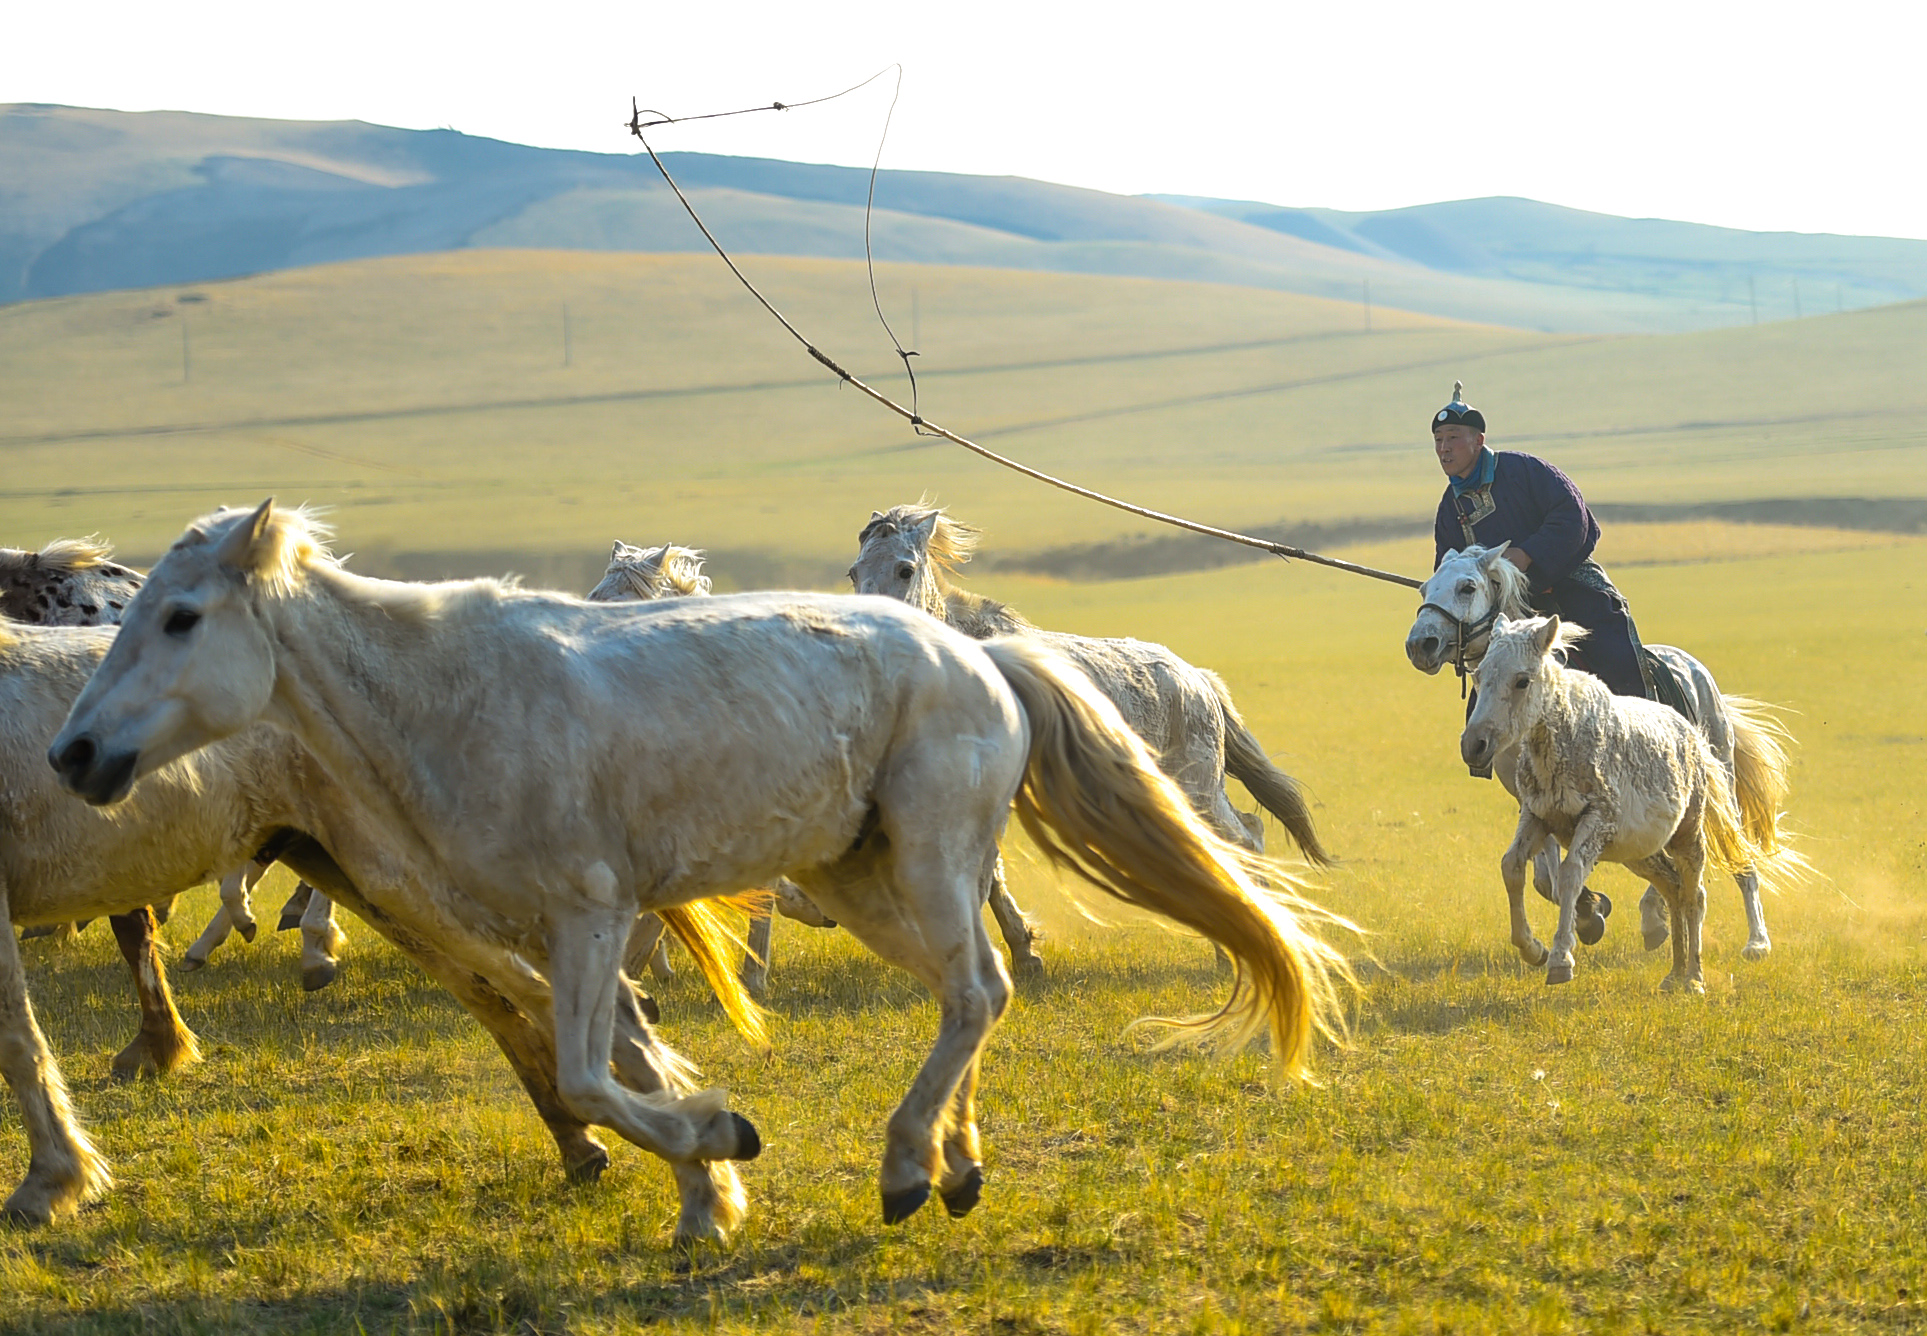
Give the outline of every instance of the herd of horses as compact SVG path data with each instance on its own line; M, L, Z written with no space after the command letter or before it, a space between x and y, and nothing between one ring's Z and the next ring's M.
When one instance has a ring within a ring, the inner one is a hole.
M879 1183L885 1222L903 1221L936 1194L952 1217L971 1211L984 1188L974 1104L980 1054L1021 973L1042 969L1035 930L1006 887L998 844L1012 812L1046 855L1111 895L1210 939L1233 970L1229 1000L1210 1014L1147 1020L1173 1042L1234 1050L1264 1035L1281 1073L1304 1075L1315 1034L1339 1037L1351 967L1332 939L1353 926L1307 899L1305 881L1266 854L1262 817L1234 807L1224 781L1236 777L1314 865L1331 863L1297 782L1271 763L1218 677L1155 644L1050 633L954 582L979 533L926 504L872 513L848 576L859 597L783 592L712 596L699 551L616 545L605 578L583 599L488 579L422 584L372 580L345 569L310 513L267 504L198 519L144 578L82 542L0 556L0 823L0 1065L21 1106L32 1158L6 1214L47 1223L110 1186L34 1017L14 931L109 917L136 981L141 1033L114 1061L115 1075L164 1074L198 1055L166 984L154 924L180 890L219 881L222 907L188 958L200 964L231 930L254 936L248 888L277 859L302 878L281 922L303 928L305 986L334 979L342 904L452 992L496 1040L552 1134L571 1178L594 1178L609 1161L592 1128L606 1128L667 1161L678 1187L678 1244L726 1238L747 1210L737 1164L760 1153L759 1132L666 1043L639 977L666 969L665 937L680 941L743 1036L761 1046L772 911L850 933L932 990L942 1017L932 1049L888 1122ZM1554 983L1571 978L1587 874L1615 860L1647 877L1646 945L1675 941L1669 986L1703 991L1699 955L1706 864L1736 876L1748 907L1750 959L1768 950L1758 885L1802 868L1778 829L1786 788L1785 733L1676 650L1701 718L1618 697L1559 661L1575 632L1531 613L1514 566L1474 547L1440 565L1405 647L1420 670L1461 664L1479 685L1461 745L1468 763L1491 762L1522 804L1519 828L1502 861L1517 948ZM1527 865L1561 913L1550 951L1531 935L1521 900ZM720 903L751 908L749 951L739 964ZM986 934L986 905L1002 931L1010 966Z

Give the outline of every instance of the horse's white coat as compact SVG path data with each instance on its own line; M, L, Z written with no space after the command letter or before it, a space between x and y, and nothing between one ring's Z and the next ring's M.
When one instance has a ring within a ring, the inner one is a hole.
M620 987L621 952L636 913L757 886L786 872L877 953L919 976L937 995L943 1013L936 1045L892 1118L881 1178L887 1220L914 1211L934 1185L954 1211L973 1206L981 1179L972 1101L979 1052L1010 997L1008 980L976 911L1013 796L1038 835L1061 831L1061 850L1108 889L1212 933L1245 967L1227 1011L1196 1027L1201 1036L1241 1039L1269 1026L1279 1062L1300 1070L1313 1028L1336 1024L1332 978L1345 964L1304 929L1286 892L1257 887L1239 854L1203 828L1107 703L1045 651L1011 641L985 648L888 601L782 593L605 606L483 582L414 587L356 578L327 559L305 517L264 507L201 520L164 557L50 752L68 785L95 802L116 802L137 778L261 717L296 735L323 767L329 848L386 913L548 1023L557 1089L568 1112L613 1129L670 1162L684 1188L683 1238L721 1234L740 1218L743 1203L690 1191L709 1165L755 1151L753 1128L723 1110L720 1094L674 1100L612 1079L613 1030L632 998ZM544 972L553 999L512 968L519 956Z
M1553 651L1584 634L1549 617L1513 622L1498 617L1476 675L1478 697L1460 743L1467 764L1487 762L1500 750L1517 750L1516 780L1521 807L1518 828L1501 864L1514 921L1515 943L1523 930L1524 867L1550 838L1568 850L1556 873L1560 916L1547 964L1547 983L1568 982L1573 972L1577 899L1588 875L1601 860L1620 863L1649 879L1665 898L1675 925L1673 969L1662 986L1705 992L1700 955L1705 898L1701 872L1709 859L1731 873L1748 867L1766 873L1786 861L1749 841L1726 773L1700 729L1664 704L1615 695L1594 676L1562 666Z
M1431 675L1462 657L1468 673L1475 673L1485 653L1490 632L1477 635L1460 649L1460 629L1502 615L1517 621L1533 615L1526 575L1503 557L1505 546L1489 549L1474 545L1448 554L1421 590L1422 605L1407 636L1405 648L1412 665ZM1751 838L1769 850L1777 847L1778 808L1785 794L1786 733L1757 702L1721 693L1709 670L1694 657L1672 646L1649 645L1690 688L1708 743L1744 799L1742 812ZM1771 950L1757 875L1750 867L1734 873L1748 924L1748 939L1740 954L1749 961L1764 958ZM1649 886L1642 899L1643 932L1648 949L1657 948L1667 936L1665 902L1656 886ZM1554 899L1558 850L1548 846L1533 860L1535 883L1546 898ZM1516 753L1505 749L1493 759L1493 773L1516 799ZM1516 920L1514 936L1530 965L1542 964L1536 947L1521 943ZM1746 782L1757 774L1757 785Z

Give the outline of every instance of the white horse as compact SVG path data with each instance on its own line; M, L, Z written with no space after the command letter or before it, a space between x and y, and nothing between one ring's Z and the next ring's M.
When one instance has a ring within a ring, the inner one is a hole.
M1511 907L1513 939L1529 964L1546 965L1548 985L1573 979L1577 899L1588 875L1601 860L1620 863L1651 882L1666 899L1673 926L1673 968L1661 987L1704 993L1700 940L1705 907L1704 866L1770 880L1805 867L1803 859L1783 846L1770 851L1751 840L1723 763L1713 752L1704 733L1668 705L1614 694L1596 676L1564 666L1555 652L1576 643L1586 633L1553 617L1511 622L1502 614L1495 620L1476 676L1477 698L1460 743L1467 765L1488 764L1499 752L1514 751L1520 810L1519 827L1500 864ZM1556 880L1560 916L1550 952L1538 943L1524 917L1524 868L1553 839L1567 849Z
M1324 867L1333 862L1320 841L1298 781L1273 765L1261 744L1246 728L1223 679L1184 660L1164 646L1132 639L1103 639L1040 630L1009 606L956 587L950 580L975 551L981 531L921 503L875 512L859 536L859 555L847 573L856 592L900 599L976 640L1009 635L1032 637L1072 660L1113 703L1215 833L1262 856L1265 831L1260 817L1236 810L1225 791L1226 773L1240 780L1263 807L1278 818L1309 860ZM1007 918L997 899L1009 899L999 867L992 902L1016 959L1026 924L1012 901Z
M1748 838L1771 855L1781 848L1780 818L1789 786L1787 749L1792 738L1763 704L1743 696L1722 694L1708 669L1685 651L1669 646L1647 646L1691 693L1690 705L1737 798ZM1429 675L1452 663L1462 675L1476 672L1498 617L1517 619L1533 616L1529 583L1523 572L1502 557L1506 546L1492 549L1474 546L1448 554L1420 593L1424 601L1406 638L1405 650L1413 665ZM1742 867L1734 871L1748 924L1748 939L1740 954L1749 961L1764 958L1771 950L1756 872ZM1667 904L1656 886L1649 886L1641 900L1643 940L1647 950L1657 949L1667 938ZM1545 898L1552 900L1557 851L1547 847L1534 861L1534 884ZM1516 753L1504 749L1493 758L1493 772L1508 792L1517 798ZM1600 921L1589 935L1582 902L1579 935L1582 941L1595 941L1605 926Z
M615 541L604 576L586 597L593 602L629 602L710 595L712 584L703 570L705 552L669 543L651 549ZM775 912L813 927L837 926L790 883L780 879L770 890L767 902L754 903L749 912L750 926L740 976L750 995L760 1001L766 996L771 949L772 923ZM646 912L638 918L625 957L625 969L637 976L645 965L658 980L673 976L667 957L665 927L660 917Z
M355 882L384 888L383 913L405 919L545 1022L565 1107L699 1177L711 1164L758 1154L760 1138L717 1092L680 1100L643 1096L610 1073L611 1029L622 1007L621 955L635 916L791 876L848 930L932 988L942 1009L937 1042L890 1121L880 1180L885 1222L904 1220L936 1190L954 1215L975 1205L983 1184L973 1099L982 1046L1010 998L1010 981L980 919L983 890L1012 803L1041 845L1116 896L1168 916L1226 946L1240 966L1230 999L1217 1014L1178 1023L1172 1036L1236 1046L1267 1030L1281 1070L1303 1073L1314 1029L1335 1027L1344 959L1303 923L1315 910L1287 891L1284 875L1210 833L1107 702L1062 659L1024 639L979 645L889 601L775 593L609 606L482 581L423 586L362 579L328 559L313 520L266 504L199 520L162 559L48 754L66 785L95 804L119 802L142 775L261 719L293 732L325 771L332 853L372 864ZM742 1219L742 1196L695 1192L682 1174L681 1240L716 1237ZM524 958L554 987L546 1006L509 966Z

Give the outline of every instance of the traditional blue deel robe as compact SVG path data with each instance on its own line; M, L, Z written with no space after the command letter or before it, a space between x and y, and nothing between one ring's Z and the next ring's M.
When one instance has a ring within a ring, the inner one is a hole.
M1435 568L1447 553L1475 545L1491 548L1509 542L1533 559L1526 573L1535 594L1535 606L1583 626L1591 633L1572 660L1574 665L1595 673L1618 695L1651 695L1642 665L1638 634L1623 598L1591 556L1601 533L1577 486L1558 468L1531 455L1485 449L1469 478L1450 478L1435 520Z

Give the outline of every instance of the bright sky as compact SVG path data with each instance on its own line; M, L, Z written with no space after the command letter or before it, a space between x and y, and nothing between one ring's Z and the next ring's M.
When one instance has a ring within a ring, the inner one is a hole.
M532 144L628 153L622 128L630 96L678 115L820 96L900 60L907 72L884 163L891 167L1019 175L1128 193L1180 193L1363 210L1504 193L1624 215L1674 218L1755 229L1927 236L1921 60L1927 49L1927 5L1840 0L1804 5L1673 0L1316 3L1066 4L1053 0L964 0L948 4L783 0L427 4L393 0L286 6L251 0L97 0L10 6L0 58L0 100L440 127ZM657 147L868 165L888 98L881 85L829 107L659 130Z

